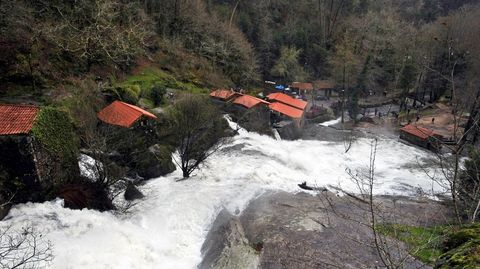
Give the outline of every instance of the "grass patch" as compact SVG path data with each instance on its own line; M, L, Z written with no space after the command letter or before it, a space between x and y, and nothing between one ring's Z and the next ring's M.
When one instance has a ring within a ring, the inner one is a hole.
M129 88L127 87L138 86L140 89L140 98L147 99L151 99L152 91L153 87L161 87L185 91L190 93L199 94L204 94L209 93L209 89L198 86L191 82L178 81L175 77L157 68L153 67L149 67L144 69L137 74L130 76L125 80L123 82L117 83L116 87Z
M436 262L439 257L443 254L443 242L448 228L444 226L423 227L419 227L397 224L383 224L378 226L378 231L387 236L403 241L407 246L410 254L425 263L432 264Z

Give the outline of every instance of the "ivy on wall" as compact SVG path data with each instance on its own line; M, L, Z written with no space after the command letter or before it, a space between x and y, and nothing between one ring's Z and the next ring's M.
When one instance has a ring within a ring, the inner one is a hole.
M55 162L59 162L61 169L65 169L67 171L57 171L56 175L62 175L62 177L69 177L74 174L78 169L77 160L79 144L79 140L74 131L74 127L71 118L67 112L51 107L43 107L37 115L36 121L32 129L33 136L42 146L45 149ZM67 178L54 178L55 181L61 180L62 181L67 180Z

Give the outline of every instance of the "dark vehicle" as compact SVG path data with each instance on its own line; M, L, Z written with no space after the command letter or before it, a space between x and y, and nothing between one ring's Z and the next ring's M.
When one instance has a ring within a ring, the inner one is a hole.
M323 95L317 95L316 97L315 95L315 100L320 101L324 101L328 100L328 97Z

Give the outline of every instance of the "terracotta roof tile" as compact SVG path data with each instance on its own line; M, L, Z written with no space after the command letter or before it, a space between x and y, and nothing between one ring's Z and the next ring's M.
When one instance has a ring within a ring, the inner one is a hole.
M31 105L20 105L0 104L0 135L26 134L28 134L32 128L39 110L39 107Z
M303 110L305 109L308 103L302 100L298 99L296 99L288 95L281 93L272 93L267 96L267 97L270 101L271 100L277 101L290 106Z
M233 102L235 104L241 105L247 108L251 108L259 104L263 104L267 105L270 104L270 103L264 100L248 95L244 95L235 99Z
M293 82L291 85L292 88L296 88L300 90L313 90L313 84L311 83L305 83L297 82Z
M425 140L432 136L440 136L439 134L434 131L433 130L422 127L419 127L409 124L400 129L402 131L418 137Z
M303 115L304 111L279 102L274 102L276 103L271 103L269 106L270 109L278 112L292 118L301 118Z
M210 95L212 97L220 99L224 101L227 101L232 98L236 96L241 96L242 94L235 92L231 90L222 89L218 89L211 92Z
M130 127L138 120L143 116L154 119L158 118L153 114L136 106L119 101L115 101L103 109L97 114L98 118L104 122L109 124L116 125L128 128Z

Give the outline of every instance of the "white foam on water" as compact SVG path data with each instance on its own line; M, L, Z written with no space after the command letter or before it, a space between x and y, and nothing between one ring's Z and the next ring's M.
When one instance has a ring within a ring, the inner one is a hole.
M275 139L278 140L282 140L280 135L277 129L272 129L274 136Z
M53 243L55 258L50 268L176 268L195 268L201 260L201 247L210 226L219 211L224 207L233 212L244 209L250 200L267 191L280 190L291 192L301 191L296 184L305 181L310 185L324 186L329 185L340 186L349 191L356 191L355 186L346 173L345 168L359 169L368 165L371 140L360 138L346 154L343 143L316 141L290 141L278 140L239 129L231 144L212 156L205 165L188 180L176 182L182 177L179 170L167 176L148 181L141 189L147 196L133 210L132 215L120 216L107 212L102 213L92 210L72 210L63 208L59 202L16 205L1 226L12 225L17 228L31 224L38 229ZM406 145L394 140L380 139L378 143L377 163L377 184L375 194L402 194L411 195L418 187L425 190L438 189L416 164L417 160L430 157L430 153Z
M324 122L319 124L320 126L324 126L326 127L337 124L340 122L341 122L341 117L333 120L332 120Z

